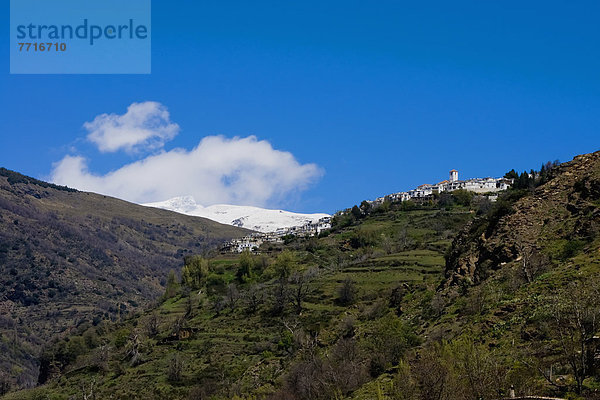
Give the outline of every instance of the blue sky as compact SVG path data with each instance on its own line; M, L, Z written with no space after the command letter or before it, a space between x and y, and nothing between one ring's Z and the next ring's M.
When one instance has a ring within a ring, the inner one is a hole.
M54 165L68 156L84 157L90 172L99 176L157 153L101 152L88 140L84 124L103 114L124 115L131 103L157 102L169 112L170 123L178 124L178 134L158 151L168 152L176 148L191 152L205 136L223 135L225 141L255 135L255 142L271 144L266 154L282 151L291 153L299 166L316 166L310 180L298 178L288 191L265 197L249 197L249 202L304 212L332 212L378 196L446 179L448 169L457 168L463 177L498 176L511 169L537 168L544 161L558 159L565 162L577 154L599 150L600 106L600 2L531 1L525 6L516 1L392 2L325 1L283 2L178 2L156 0L152 1L152 75L9 75L8 31L0 38L2 71L0 78L0 165L39 178L51 177ZM0 26L9 25L9 2L2 2ZM188 174L180 180L182 196L195 177ZM243 192L229 199L244 203ZM272 184L280 187L285 174Z

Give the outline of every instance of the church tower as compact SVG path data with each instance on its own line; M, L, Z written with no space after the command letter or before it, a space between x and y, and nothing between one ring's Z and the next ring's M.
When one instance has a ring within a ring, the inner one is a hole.
M453 182L458 181L458 171L454 169L453 168L450 172L450 181Z

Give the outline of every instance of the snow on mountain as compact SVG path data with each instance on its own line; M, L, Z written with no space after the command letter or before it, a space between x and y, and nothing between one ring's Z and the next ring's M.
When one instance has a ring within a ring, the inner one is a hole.
M306 214L294 213L290 211L266 209L250 206L222 205L214 205L205 207L196 203L192 196L184 196L170 199L165 201L143 204L145 206L159 208L189 215L203 217L222 223L245 228L262 232L272 232L277 230L277 229L304 225L310 222L315 222L324 217L330 216L324 213Z

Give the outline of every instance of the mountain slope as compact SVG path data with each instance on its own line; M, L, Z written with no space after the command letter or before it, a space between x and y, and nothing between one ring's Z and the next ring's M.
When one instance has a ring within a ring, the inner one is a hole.
M458 236L449 255L446 275L450 284L455 284L464 279L474 282L482 281L490 272L518 259L530 263L533 269L534 260L539 263L540 256L557 261L582 248L600 232L600 152L576 156L572 161L561 164L553 169L551 179L543 185L532 190L511 193L512 198L506 197L497 204L494 212L486 218L475 220Z
M534 178L528 188L507 190L493 206L477 196L468 201L455 194L424 203L386 203L374 208L366 206L335 216L332 230L316 238L297 238L283 245L270 245L262 255L219 255L213 259L189 258L180 284L174 284L169 298L147 313L119 323L103 323L95 327L82 326L76 334L53 345L43 357L48 370L54 360L60 360L46 384L35 390L10 394L6 399L68 398L92 393L99 397L162 399L284 399L289 400L340 399L369 400L373 399L456 400L508 398L513 387L517 396L542 396L597 400L600 376L600 152L581 156L546 172L546 178Z
M280 210L265 209L257 207L247 206L225 205L215 205L204 207L196 203L192 196L188 196L174 198L161 202L143 204L146 206L165 209L188 215L198 216L206 218L222 223L245 228L262 232L272 232L282 228L305 225L310 222L315 222L324 217L330 216L324 213L308 214L303 214Z
M153 301L162 292L166 274L171 269L179 269L185 254L200 252L230 238L245 235L248 231L209 220L141 206L105 196L78 191L45 183L5 169L0 169L0 328L3 340L0 344L0 370L10 371L19 385L31 385L37 381L37 362L35 358L41 346L52 336L69 330L86 320L113 319L137 307Z
M443 277L444 253L450 244L452 235L473 216L466 207L441 211L436 205L406 209L398 203L391 207L356 218L352 213L346 213L329 234L318 238L298 238L281 245L269 244L270 249L259 255L219 255L210 259L190 261L184 276L198 276L196 271L204 271L196 282L188 281L175 289L168 300L141 316L116 324L102 324L96 327L84 327L67 340L54 345L44 356L44 370L50 370L50 360L57 360L55 370L47 374L50 379L35 393L61 399L81 395L81 387L91 387L97 397L164 399L222 399L239 398L322 399L341 398L369 379L368 365L372 358L374 374L397 357L408 345L402 340L405 333L411 345L418 341L398 315L402 313L400 303L404 295L429 295ZM303 396L293 395L290 373L300 381L323 386ZM336 364L335 375L317 376L330 362L325 357L329 352ZM89 343L75 353L65 351L72 343ZM302 365L304 358L314 360L316 365ZM30 394L17 393L13 398L26 398ZM394 348L394 355L387 356L388 347ZM346 284L349 288L343 296L341 290ZM87 342L84 337L99 337Z

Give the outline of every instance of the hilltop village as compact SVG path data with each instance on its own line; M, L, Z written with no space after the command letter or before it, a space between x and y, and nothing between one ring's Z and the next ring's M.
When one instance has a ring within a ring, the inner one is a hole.
M376 205L388 201L398 202L419 199L428 200L436 193L449 192L461 189L481 194L486 193L493 193L502 191L508 189L512 183L512 179L502 178L474 178L466 180L459 180L458 170L452 169L449 173L449 180L445 180L436 184L425 184L421 185L416 188L406 192L399 192L380 197L370 203Z
M506 178L474 178L466 180L459 180L458 170L452 169L449 173L449 179L435 184L424 184L406 192L399 192L380 197L368 203L377 206L387 201L391 202L414 201L426 201L433 198L434 194L445 192L451 192L460 189L480 194L491 194L508 189L513 182ZM224 244L221 248L221 252L241 253L246 250L255 251L264 243L283 243L286 236L309 237L318 235L323 231L331 228L332 217L325 217L304 225L278 229L274 232L262 233L256 233L240 238L234 239ZM494 201L496 196L490 196L490 200Z

